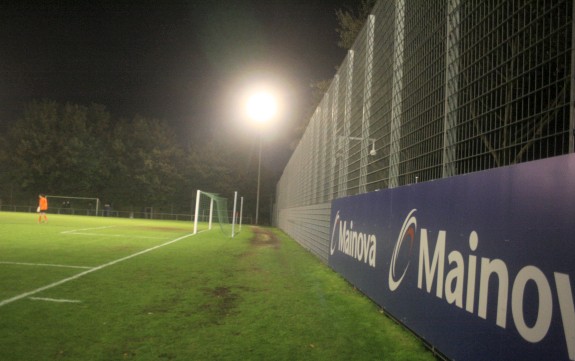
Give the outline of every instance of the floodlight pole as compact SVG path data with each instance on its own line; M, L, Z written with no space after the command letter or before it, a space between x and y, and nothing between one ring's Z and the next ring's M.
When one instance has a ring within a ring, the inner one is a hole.
M231 237L234 238L235 234L236 215L237 198L238 192L236 191L235 190L234 195L233 211L232 216L232 232Z
M209 224L208 229L210 230L212 229L213 211L214 199L212 198L210 198L210 202L209 217Z
M259 132L259 146L258 165L257 188L256 204L255 225L259 225L259 203L261 179L261 161L263 137L263 130L262 125L270 120L275 115L276 107L276 102L272 95L266 92L262 92L257 94L253 94L247 104L248 115L252 120L260 125Z
M200 197L201 191L198 189L196 193L196 200L194 217L194 221L193 234L197 234L198 222L198 215L199 209Z
M243 195L240 199L240 206L239 223L239 231L241 232L242 225L243 211L243 199L244 201Z
M255 225L258 225L259 213L259 208L260 188L261 167L262 146L262 137L260 133L259 146L258 167L257 185L256 206L255 221Z

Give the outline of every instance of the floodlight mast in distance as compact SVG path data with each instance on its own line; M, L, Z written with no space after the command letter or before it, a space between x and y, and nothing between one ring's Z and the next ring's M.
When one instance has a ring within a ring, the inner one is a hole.
M277 104L276 100L272 94L265 92L259 92L252 95L248 100L246 107L247 113L250 119L261 126L269 122L275 115L277 111ZM262 133L260 128L259 141L258 171L257 182L256 208L255 223L257 226L259 222L259 208L261 168L262 140Z

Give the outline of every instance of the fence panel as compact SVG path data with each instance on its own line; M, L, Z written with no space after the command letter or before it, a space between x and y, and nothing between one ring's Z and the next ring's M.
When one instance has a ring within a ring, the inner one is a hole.
M573 70L573 2L569 0L510 0L502 1L480 0L397 0L378 2L334 78L277 185L277 222L281 229L286 227L295 239L303 243L313 238L313 249L320 259L327 259L327 252L329 213L314 211L337 198L463 174L566 154L573 151L574 108L575 88L572 84ZM311 215L315 222L299 222L307 215Z

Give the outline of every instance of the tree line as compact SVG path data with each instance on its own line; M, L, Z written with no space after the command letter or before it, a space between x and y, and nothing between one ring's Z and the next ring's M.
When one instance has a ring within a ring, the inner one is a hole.
M243 214L253 215L255 204L257 162L241 161L254 156L245 147L213 137L196 137L193 141L183 142L176 129L165 121L138 116L117 119L101 105L60 104L53 101L36 101L26 105L22 116L10 125L0 137L0 204L34 204L39 193L83 197L98 197L102 203L110 203L115 210L138 211L146 207L153 207L155 211L190 213L197 189L219 193L230 198L236 190L247 199ZM262 198L260 217L266 221L269 217L269 201L275 187L274 176L263 167L262 172Z

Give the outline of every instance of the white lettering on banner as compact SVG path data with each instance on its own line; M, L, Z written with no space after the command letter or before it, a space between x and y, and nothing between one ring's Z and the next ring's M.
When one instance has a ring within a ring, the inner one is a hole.
M349 221L349 229L347 228L348 221L340 219L339 211L335 215L330 243L330 254L333 255L336 250L347 256L351 257L356 260L367 264L374 269L376 265L376 235L354 230L353 227L353 220Z
M575 361L575 308L573 298L573 292L569 274L554 272L555 289L543 271L534 265L526 265L514 276L510 274L505 260L482 257L480 261L477 316L486 320L490 292L497 292L496 303L496 325L502 328L507 328L507 320L509 297L511 297L511 313L513 322L520 336L530 343L537 343L544 339L551 326L553 311L553 294L555 290L557 296L569 359ZM464 254L457 250L450 251L446 259L447 230L438 230L434 249L430 249L428 228L421 228L419 235L419 262L417 287L432 295L434 286L436 297L460 308L465 304L465 310L471 314L475 313L477 266L477 256L472 254L479 247L479 237L476 231L469 233L469 249L466 266ZM417 223L413 209L406 218L395 246L390 265L389 278L389 287L392 292L398 288L409 265L408 261L399 280L392 276L396 274L396 259L407 233L406 225L415 231ZM534 286L537 291L537 303L538 307L534 323L530 326L525 318L524 307L525 290L528 284ZM496 283L489 283L494 276L498 288L494 291L489 288ZM464 283L467 287L464 293Z
M575 360L575 308L569 275L560 273L554 273L555 281L557 286L559 303L564 329L566 342L567 344L570 360Z

